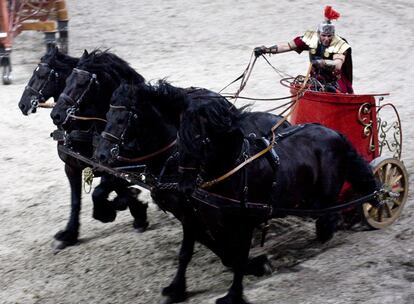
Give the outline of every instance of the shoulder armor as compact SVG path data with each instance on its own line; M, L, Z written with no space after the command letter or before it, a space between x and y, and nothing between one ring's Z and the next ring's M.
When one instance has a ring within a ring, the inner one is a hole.
M304 35L302 37L302 41L311 49L316 49L318 45L319 39L317 32L308 30L310 31L306 31Z
M328 52L332 54L342 54L351 47L351 46L340 37L336 35L335 35L330 45L327 49L327 53Z

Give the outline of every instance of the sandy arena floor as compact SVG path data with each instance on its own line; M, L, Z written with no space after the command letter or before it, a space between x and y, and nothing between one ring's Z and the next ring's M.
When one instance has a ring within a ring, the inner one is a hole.
M160 303L160 289L170 283L174 273L181 235L180 225L174 218L161 212L152 204L149 210L150 229L141 235L133 231L131 217L128 212L121 212L113 223L103 224L92 219L90 195L84 194L80 244L54 255L50 246L54 234L65 225L69 212L69 187L53 141L48 136L54 128L48 110L43 109L28 117L22 115L17 105L24 88L44 50L41 33L27 32L15 38L13 55L14 83L9 86L0 85L0 188L2 192L0 206L0 303L40 303L44 304L77 303L124 303L145 304ZM322 20L324 1L270 1L223 0L121 1L96 0L80 1L67 0L70 16L70 54L79 57L85 49L108 48L126 60L150 81L166 77L176 86L199 86L219 90L243 72L254 46L269 45L288 40L316 26ZM414 205L411 193L399 222L382 231L355 231L339 232L333 240L324 245L314 242L313 224L292 218L273 222L272 237L264 249L254 248L255 252L268 252L276 270L271 276L245 279L246 297L254 304L414 304ZM355 91L359 93L392 93L388 100L397 106L402 120L404 141L402 158L410 175L410 185L413 190L414 151L412 118L414 114L413 91L414 67L414 2L406 0L352 1L334 1L329 3L343 15L337 23L337 33L347 38L353 48ZM198 246L188 272L189 304L212 303L227 290L233 275L204 247ZM259 60L243 95L259 97L279 97L288 95L287 89L279 85L280 78L263 60ZM288 53L270 57L272 64L291 75L304 74L308 63L307 54ZM253 108L263 110L276 106L276 102L257 102ZM142 199L150 200L147 192Z

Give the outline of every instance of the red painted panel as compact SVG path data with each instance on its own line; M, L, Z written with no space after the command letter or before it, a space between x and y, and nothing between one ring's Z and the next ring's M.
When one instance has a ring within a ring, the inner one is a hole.
M378 156L377 118L375 104L375 99L373 95L360 95L336 93L326 93L310 91L306 91L297 103L289 120L293 124L309 123L313 122L321 124L338 131L343 134L349 139L360 154L369 162ZM364 133L365 125L372 123L369 129L369 134ZM292 95L296 94L296 88L291 88ZM366 113L362 110L366 108Z

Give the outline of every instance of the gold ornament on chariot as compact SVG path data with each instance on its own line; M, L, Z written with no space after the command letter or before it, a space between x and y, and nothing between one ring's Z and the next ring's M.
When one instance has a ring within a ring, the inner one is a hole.
M329 52L325 51L324 53L324 57L328 58L330 56Z
M312 49L311 48L310 53L314 55L315 53L316 55L316 49Z

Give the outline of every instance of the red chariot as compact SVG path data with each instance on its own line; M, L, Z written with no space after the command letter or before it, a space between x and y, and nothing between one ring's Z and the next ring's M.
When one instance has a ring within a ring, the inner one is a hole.
M312 123L319 123L342 133L348 138L356 149L371 165L376 176L383 186L394 195L386 198L386 202L378 209L367 203L362 205L364 217L368 225L377 229L385 228L394 222L401 213L408 196L409 183L407 170L401 160L402 144L402 133L400 117L393 103L385 103L385 98L390 94L367 94L359 95L353 94L331 93L305 90L297 100L291 114L290 120L291 124ZM283 79L282 84L289 87L293 97L300 91L304 79L300 77L295 79ZM352 191L345 186L342 192L343 197L352 196Z

